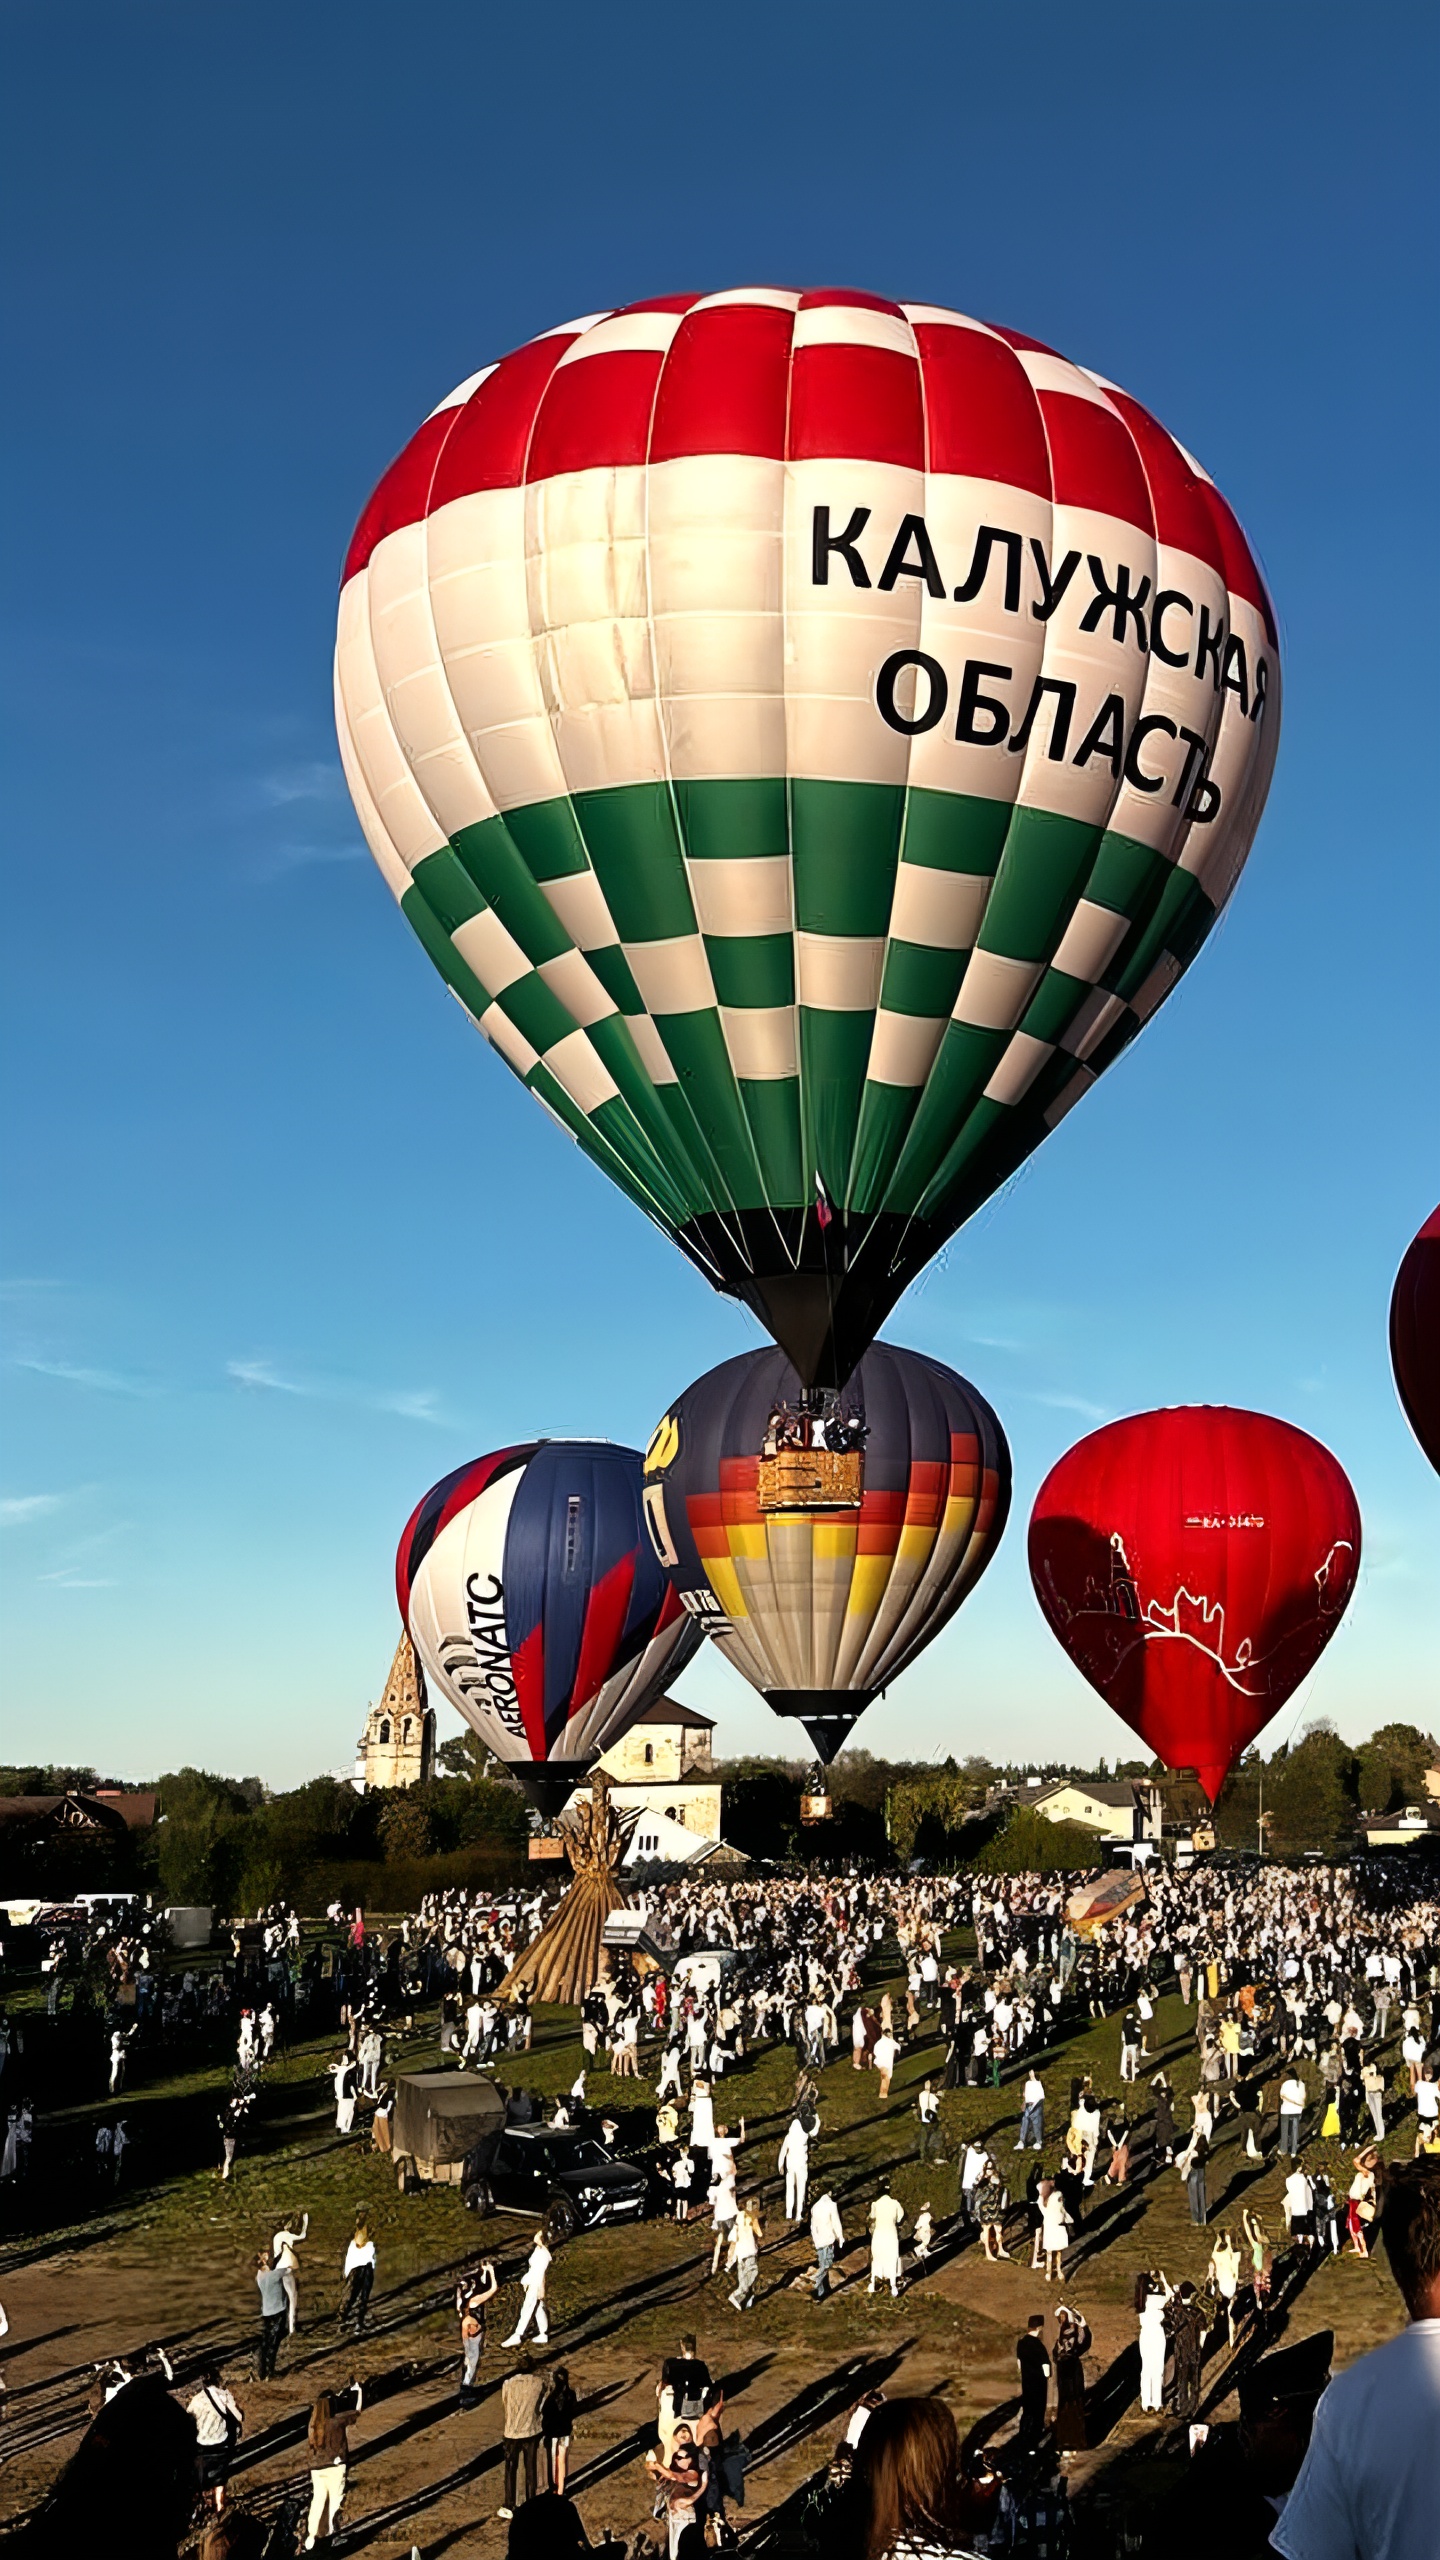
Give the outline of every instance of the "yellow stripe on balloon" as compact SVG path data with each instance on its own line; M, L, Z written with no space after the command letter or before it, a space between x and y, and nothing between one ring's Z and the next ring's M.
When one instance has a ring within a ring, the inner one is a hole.
M748 1616L739 1578L734 1565L730 1560L714 1556L705 1558L705 1568L708 1579L727 1617L740 1620Z

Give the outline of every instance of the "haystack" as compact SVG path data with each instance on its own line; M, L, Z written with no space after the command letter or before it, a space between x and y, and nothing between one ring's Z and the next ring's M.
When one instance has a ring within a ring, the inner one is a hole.
M617 1814L609 1801L612 1781L598 1764L590 1776L590 1799L562 1815L558 1826L573 1873L572 1883L533 1943L515 1963L499 1988L502 1999L523 1987L537 2003L574 2004L582 2000L606 1970L601 1934L611 1913L632 1907L619 1878L620 1863L639 1813Z

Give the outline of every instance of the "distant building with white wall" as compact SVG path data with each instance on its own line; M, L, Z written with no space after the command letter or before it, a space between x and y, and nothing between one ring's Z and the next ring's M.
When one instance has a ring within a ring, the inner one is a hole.
M723 1789L714 1769L712 1743L714 1721L673 1700L663 1698L650 1707L600 1759L614 1781L610 1802L618 1813L636 1812L637 1818L624 1863L685 1863L712 1850L721 1840Z

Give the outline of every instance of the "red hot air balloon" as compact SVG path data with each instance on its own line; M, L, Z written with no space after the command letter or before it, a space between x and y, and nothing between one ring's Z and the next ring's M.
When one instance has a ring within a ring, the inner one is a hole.
M1390 1310L1390 1343L1392 1366L1400 1402L1418 1442L1433 1467L1440 1473L1440 1211L1438 1207L1421 1227L1404 1256L1395 1281Z
M1168 1767L1193 1768L1212 1803L1232 1765L1315 1664L1350 1600L1358 1570L1362 1527L1354 1491L1336 1459L1310 1435L1274 1417L1221 1407L1180 1407L1128 1417L1089 1435L1062 1457L1039 1490L1029 1530L1029 1564L1042 1611L1079 1671Z

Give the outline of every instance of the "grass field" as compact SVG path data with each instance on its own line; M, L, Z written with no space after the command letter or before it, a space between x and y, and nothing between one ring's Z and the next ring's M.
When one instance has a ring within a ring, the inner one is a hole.
M119 2194L69 2179L47 2229L25 2221L41 2191L42 2148L87 2147L109 2101L78 2106L37 2126L37 2181L1 2202L0 2297L8 2315L9 2406L0 2515L28 2509L78 2440L94 2360L155 2338L165 2343L182 2380L211 2356L221 2361L247 2412L235 2493L263 2507L305 2475L304 2428L312 2395L358 2375L367 2383L339 2546L388 2560L502 2552L499 2389L529 2228L510 2215L477 2222L446 2187L402 2197L367 2133L338 2141L324 2065L336 2047L327 2037L285 2051L267 2073L263 2137L226 2186L197 2158L230 2074L221 2065L132 2087L122 2104L134 2141ZM898 2300L866 2294L865 2210L886 2180L912 2216L928 2198L940 2223L955 2210L958 2150L977 2131L1008 2168L1019 2115L1018 2079L943 2099L943 2164L916 2162L914 2093L942 2050L922 2040L904 2052L886 2108L846 2053L824 2073L812 2174L832 2184L851 2240L842 2289L823 2307L792 2282L812 2261L807 2237L784 2230L774 2167L795 2075L788 2047L766 2047L724 2082L720 2116L746 2123L740 2186L767 2189L768 2228L756 2308L740 2317L709 2270L709 2225L656 2222L582 2236L557 2254L550 2278L551 2345L582 2398L571 2477L588 2528L633 2532L651 2510L641 2458L653 2427L657 2366L686 2326L730 2389L729 2416L752 2451L746 2520L772 2519L767 2548L786 2549L794 2494L827 2457L862 2389L944 2391L963 2430L988 2424L1002 2442L1014 2417L1014 2341L1031 2309L1052 2311L1061 2290L1094 2329L1092 2450L1073 2459L1070 2477L1089 2550L1116 2551L1126 2515L1144 2513L1184 2470L1174 2423L1142 2418L1134 2398L1132 2289L1140 2266L1202 2279L1215 2227L1250 2201L1280 2241L1280 2172L1243 2162L1243 2130L1224 2130L1211 2163L1212 2230L1191 2227L1183 2182L1172 2170L1092 2205L1058 2289L1033 2274L1016 2224L1017 2263L988 2265L972 2242L945 2245ZM1287 2310L1285 2337L1333 2327L1341 2363L1401 2326L1401 2306L1383 2264L1346 2257L1316 2266ZM253 2380L254 2256L278 2226L309 2210L299 2329L271 2383ZM452 2282L482 2251L497 2257L502 2278L476 2410L460 2413ZM1118 2028L1111 2020L1086 2027L1046 2053L1048 2161L1058 2157L1072 2071L1090 2070L1102 2094L1118 2087ZM358 2350L336 2334L341 2262L353 2215L365 2206L380 2253L370 2329ZM510 2076L547 2095L569 2086L580 2054L574 2012L542 2011L533 2052ZM1159 2003L1150 2041L1182 2096L1197 2084L1192 2013L1173 1996ZM439 2058L428 2019L386 2067L427 2067ZM1218 2417L1234 2413L1223 2351L1206 2367ZM874 1989L900 1982L890 1945L871 1966ZM1414 2120L1406 2113L1387 2147L1408 2157ZM1331 2173L1343 2195L1350 2165L1332 2145Z

